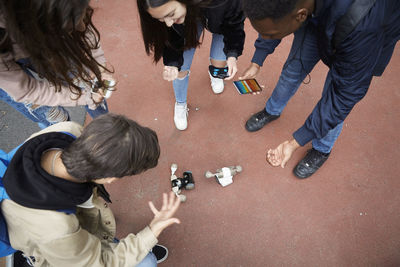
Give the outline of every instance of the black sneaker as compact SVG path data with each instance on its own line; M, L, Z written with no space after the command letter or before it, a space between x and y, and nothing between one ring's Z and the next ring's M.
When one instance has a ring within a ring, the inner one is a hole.
M279 115L273 115L269 114L263 107L263 110L251 116L247 121L245 127L247 131L252 132L257 131L264 127L264 126L270 122L279 118L281 116Z
M19 251L16 251L13 255L13 267L30 267L34 266L35 260L36 259L32 256L26 256L23 252Z
M304 179L309 177L317 171L324 163L328 158L330 154L331 153L323 153L312 148L308 151L306 155L297 165L294 169L293 172L295 176L301 179Z
M152 253L156 256L157 259L157 263L160 263L166 260L168 256L168 249L166 247L162 245L156 244L152 249Z

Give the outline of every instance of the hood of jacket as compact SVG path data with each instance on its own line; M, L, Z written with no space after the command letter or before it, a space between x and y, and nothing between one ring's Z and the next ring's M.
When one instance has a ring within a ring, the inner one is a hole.
M43 134L29 140L21 146L15 154L8 166L3 178L3 184L10 199L23 206L31 208L51 210L68 210L75 209L76 205L83 203L92 196L93 187L93 183L76 183L48 174L41 166L41 158L43 153L47 150L53 148L65 149L75 138L66 133L52 132Z

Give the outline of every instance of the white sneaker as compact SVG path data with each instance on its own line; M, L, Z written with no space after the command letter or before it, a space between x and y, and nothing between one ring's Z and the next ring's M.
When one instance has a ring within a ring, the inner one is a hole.
M215 94L219 94L223 92L224 90L224 80L222 79L216 78L214 77L209 73L210 78L211 82L211 86L213 91Z
M187 123L188 111L187 104L181 104L175 103L174 117L174 121L175 125L178 130L185 130L187 127Z

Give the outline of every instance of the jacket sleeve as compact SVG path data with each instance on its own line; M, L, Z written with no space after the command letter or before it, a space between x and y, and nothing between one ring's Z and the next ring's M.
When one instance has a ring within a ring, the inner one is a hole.
M116 229L115 219L111 210L102 198L98 197L96 189L94 190L92 200L93 208L78 208L76 214L64 215L56 214L56 216L68 217L62 221L65 225L56 238L49 236L42 242L38 243L45 259L49 262L51 266L74 266L111 267L115 266L128 267L134 266L142 260L156 244L158 240L148 226L136 234L129 234L118 242L113 242Z
M358 31L353 32L338 48L335 55L335 59L332 63L326 79L324 91L321 98L301 128L296 131L293 136L300 145L304 145L315 138L322 138L332 129L345 120L345 119L352 109L366 94L371 82L375 66L380 57L380 53L383 47L385 37L383 31L379 26L381 24L377 23L371 29Z
M276 47L280 44L281 40L275 39L277 40L263 39L260 34L254 43L255 49L255 51L252 59L251 62L253 62L262 67L265 60L268 55L273 53Z
M227 4L223 7L226 11L224 15L224 19L222 27L222 31L224 38L224 52L227 58L232 57L238 58L242 54L245 40L244 24L245 16L242 10L241 1L239 0L233 1L227 1Z
M169 28L168 29L169 39L169 43L165 45L163 53L163 64L166 66L172 66L177 67L180 71L180 69L183 64L183 53L184 41L184 37L180 35L174 27L178 27L177 26L173 26Z
M39 105L58 106L56 105L65 106L94 105L90 91L86 90L83 91L81 97L77 99L77 95L71 93L69 88L65 87L62 87L60 92L55 92L55 87L46 80L38 80L26 73L14 60L10 52L2 55L2 60L0 60L0 87L17 102L25 102Z
M38 105L57 106L82 106L87 105L91 109L95 109L97 105L93 101L90 90L86 89L82 90L82 94L78 99L76 94L72 93L68 87L62 87L60 92L55 92L55 86L51 84L45 79L36 79L28 74L16 63L12 53L8 52L1 55L0 66L0 88L2 89L17 102L25 102ZM93 50L92 55L99 63L104 65L106 61L101 47Z
M49 262L51 266L73 266L80 267L89 266L98 267L103 266L112 267L116 266L125 267L129 267L134 266L138 263L148 254L151 249L158 241L150 229L147 227L141 231L136 235L130 234L123 239L118 243L111 243L103 242L98 238L87 231L78 226L75 232L66 235L57 239L52 240L45 243L38 244L39 248L42 253L44 258Z

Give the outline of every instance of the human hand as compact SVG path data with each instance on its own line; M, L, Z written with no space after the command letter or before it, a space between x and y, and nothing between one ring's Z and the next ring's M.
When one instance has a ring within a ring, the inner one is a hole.
M248 68L244 71L241 77L239 77L239 80L251 79L255 79L261 67L257 64L253 62L252 62ZM256 95L260 94L260 91L256 91L258 92L253 92L252 95Z
M163 74L162 75L164 80L171 81L172 81L179 77L178 76L179 72L177 67L171 66L164 66Z
M102 99L107 99L111 96L112 92L116 90L116 86L117 82L114 78L112 73L104 69L101 69L101 75L102 83L100 83L94 73L91 74L91 79L92 79L90 83L91 87L91 97L94 102L98 105L99 104L104 100Z
M273 149L269 149L267 152L266 159L272 166L280 166L283 168L291 157L294 151L300 146L295 139L290 140L292 141L286 141L280 144L277 148Z
M96 105L99 105L104 99L104 95L103 90L99 89L96 92L92 90L91 93L91 97L93 101Z
M252 62L248 68L244 71L241 77L239 77L239 80L250 79L255 79L260 70L261 67L257 64L253 62Z
M174 223L180 224L180 220L176 218L171 218L177 210L180 204L179 198L171 191L168 198L167 193L163 193L163 203L161 209L157 210L151 200L149 203L150 208L155 216L154 217L149 226L152 231L157 238L163 230Z
M224 79L226 80L230 80L233 79L233 78L237 72L237 59L234 57L228 57L227 61L226 61L228 69L228 77Z

